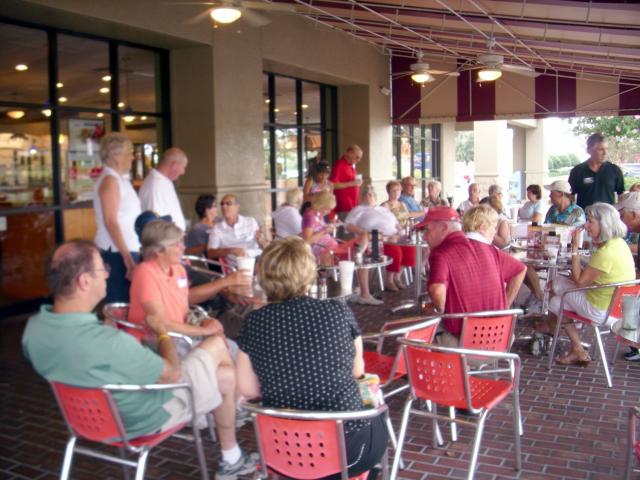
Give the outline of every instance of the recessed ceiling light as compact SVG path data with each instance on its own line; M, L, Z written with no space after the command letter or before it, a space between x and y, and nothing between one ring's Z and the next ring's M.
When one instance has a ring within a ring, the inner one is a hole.
M25 111L21 110L9 110L11 111L7 111L7 116L13 119L20 119L25 116Z
M96 114L97 118L102 118L104 117L104 113L100 112Z
M147 116L141 116L140 119L144 121L145 120L147 120Z
M29 67L25 64L18 64L14 67L16 71L22 72L28 70Z
M136 117L132 115L127 115L123 117L123 120L128 123L130 123L134 121Z
M67 97L61 96L63 97L59 97L58 100L60 103L64 103L68 101Z
M63 88L64 86L65 85L61 82L58 82L56 85L57 88Z
M265 103L268 104L270 103L270 99L265 99Z
M305 104L303 104L300 106L304 109L310 108L309 107L309 105Z
M279 113L280 111L280 109L276 108L274 110L275 113Z
M116 105L120 108L124 108L125 104L124 102L120 102Z
M43 111L42 109L42 114L47 117L50 117L52 113L53 112L49 109L44 109Z
M102 81L106 82L110 82L111 81L111 77L110 75L106 75L102 77Z
M99 90L99 91L101 94L105 94L110 92L110 89L107 87L101 87Z

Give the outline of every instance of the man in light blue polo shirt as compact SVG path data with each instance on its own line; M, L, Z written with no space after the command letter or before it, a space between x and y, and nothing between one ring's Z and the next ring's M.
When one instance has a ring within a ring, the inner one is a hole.
M213 411L223 456L216 473L216 480L234 480L238 475L254 472L256 456L242 452L237 443L235 433L235 372L223 336L208 337L181 361L165 328L162 318L149 316L145 320L150 329L157 335L159 356L139 343L131 336L114 328L100 324L93 310L106 294L106 280L109 274L95 245L88 241L76 240L60 245L48 260L46 266L46 276L54 300L53 305L44 305L38 314L29 319L22 340L24 352L38 373L50 381L55 381L82 387L98 387L105 384L144 384L185 382L191 384L197 416ZM114 396L129 438L167 430L192 419L186 392L179 391L119 392Z

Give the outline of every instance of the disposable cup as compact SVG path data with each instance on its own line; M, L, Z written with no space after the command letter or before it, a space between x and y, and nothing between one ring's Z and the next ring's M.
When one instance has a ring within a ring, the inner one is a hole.
M363 175L361 174L356 174L356 180L360 183L362 183L363 179Z
M255 262L255 258L249 257L237 257L237 264L238 270L243 272L246 275L253 277L254 273Z
M339 264L340 279L341 293L346 294L352 293L353 285L353 276L355 267L355 263L352 261L340 261Z
M559 248L557 247L548 247L547 250L548 260L550 264L557 264L558 258Z

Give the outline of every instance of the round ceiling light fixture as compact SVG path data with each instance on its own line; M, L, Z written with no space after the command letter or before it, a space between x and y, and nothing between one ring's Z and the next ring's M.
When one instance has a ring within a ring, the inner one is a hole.
M502 73L500 69L496 67L488 67L482 69L478 71L478 81L494 81L501 77Z
M216 22L224 24L229 24L234 22L241 17L241 11L233 6L224 6L218 7L212 9L210 13L211 18Z

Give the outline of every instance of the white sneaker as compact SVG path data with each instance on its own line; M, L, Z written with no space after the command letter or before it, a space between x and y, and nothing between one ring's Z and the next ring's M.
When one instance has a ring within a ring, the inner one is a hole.
M527 306L527 313L531 314L532 313L543 313L542 310L542 301L536 298L536 299Z
M372 296L366 297L359 296L356 301L356 303L363 305L370 305L375 306L382 305L384 302L373 297Z

